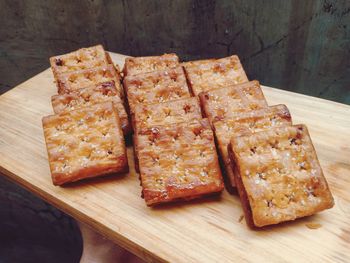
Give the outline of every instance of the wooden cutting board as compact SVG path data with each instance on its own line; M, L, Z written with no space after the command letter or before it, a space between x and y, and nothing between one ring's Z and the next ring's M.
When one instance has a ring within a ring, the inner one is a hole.
M11 90L0 97L0 172L55 206L70 214L78 220L84 222L125 248L148 261L197 262L242 262L282 262L350 262L350 106L267 87L262 88L270 105L283 103L289 107L295 124L304 123L308 126L322 166L335 200L335 207L314 216L258 231L248 229L244 220L239 221L242 211L238 197L224 192L220 198L207 198L200 200L169 205L158 208L148 208L140 197L141 190L137 174L134 169L132 147L128 148L130 171L129 175L101 178L79 183L65 187L54 187L51 181L41 122L42 116L53 114L49 98L57 92L50 69L48 69ZM112 54L113 60L122 67L125 56ZM319 229L310 229L305 225L310 222L322 224Z

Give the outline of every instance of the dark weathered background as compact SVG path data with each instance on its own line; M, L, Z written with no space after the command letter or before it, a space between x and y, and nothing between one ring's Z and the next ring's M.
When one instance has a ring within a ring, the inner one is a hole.
M0 173L0 263L37 263L41 262L60 263L68 263L79 262L82 248L82 242L78 226L74 220L58 210L6 179Z
M108 1L97 0L85 1L26 0L28 1L0 0L0 94L21 82L47 68L49 56L66 52L85 46L101 43L109 50L134 56L176 52L184 60L214 57L221 57L233 54L239 55L250 78L260 80L263 84L350 104L350 1L322 0L265 1L255 0L210 0L198 1L180 0L144 1L140 0ZM68 257L73 263L79 256L81 244L78 230L70 218L4 180L0 179L0 261L24 262L69 262ZM53 257L50 261L44 257Z

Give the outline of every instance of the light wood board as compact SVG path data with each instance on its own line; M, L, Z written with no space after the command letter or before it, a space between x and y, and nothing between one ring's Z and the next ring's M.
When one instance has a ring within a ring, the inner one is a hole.
M129 175L101 178L80 183L65 187L54 187L51 181L41 122L41 118L52 113L50 98L56 91L51 71L48 69L11 90L0 97L0 171L11 179L77 219L86 223L118 244L148 261L197 262L321 262L350 262L350 106L267 87L262 88L270 105L284 103L290 108L294 123L305 123L309 129L323 169L335 199L335 207L314 216L258 231L253 231L247 228L245 221L239 222L242 212L238 197L224 192L220 198L206 198L201 200L168 205L158 208L148 208L140 197L141 190L138 177L134 170L132 148L128 148L129 165L131 169ZM321 223L321 228L311 230L304 225L310 222ZM125 56L112 54L114 61L122 66Z

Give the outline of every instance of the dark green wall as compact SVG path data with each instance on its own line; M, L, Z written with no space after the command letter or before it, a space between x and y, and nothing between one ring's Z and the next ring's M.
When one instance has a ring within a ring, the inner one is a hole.
M2 92L48 67L49 56L97 43L103 43L109 50L132 55L147 55L168 52L176 52L185 60L200 58L221 57L237 53L242 60L250 78L259 80L266 85L312 95L350 104L350 1L345 0L341 1L334 0L320 1L305 0L291 1L226 0L222 1L207 0L203 1L171 1L167 0L157 1L104 1L100 0L90 1L44 1L36 0L26 1L0 0L0 86Z

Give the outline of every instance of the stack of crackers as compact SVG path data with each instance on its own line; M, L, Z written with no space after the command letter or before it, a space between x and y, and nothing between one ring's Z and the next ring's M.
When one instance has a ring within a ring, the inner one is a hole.
M193 93L199 96L204 115L208 118L215 135L221 162L227 183L227 189L231 192L237 188L241 201L247 223L252 228L275 224L310 215L333 206L334 202L318 160L307 129L305 125L292 125L291 114L285 105L268 106L258 81L249 81L237 56L213 60L207 60L183 63Z
M210 127L208 119L203 118L198 98L192 93L187 81L183 66L179 64L179 58L174 54L166 54L161 56L147 57L127 58L125 62L123 83L127 96L134 134L133 138L136 167L140 174L142 193L147 205L151 206L166 202L178 200L187 200L210 194L218 193L223 190L223 182L216 150L213 132Z
M225 180L228 191L239 194L247 223L252 228L275 224L310 215L333 206L334 202L321 168L307 129L305 125L293 125L289 109L284 105L268 106L258 80L249 81L238 56L180 63L177 54L166 54L158 56L127 58L121 74L101 45L50 58L59 94L52 96L52 105L56 114L43 119L44 129L53 181L59 185L64 183L108 173L126 172L128 167L123 136L133 132L133 144L136 170L140 175L143 196L147 205L152 206L168 202L191 199L222 192Z
M121 76L118 68L113 64L109 55L100 44L89 48L83 48L71 53L50 58L50 62L57 87L58 94L51 97L54 115L47 116L42 119L52 177L54 185L60 185L91 177L109 174L128 172L128 164L124 136L130 132L129 122L125 107L125 97L121 82Z

